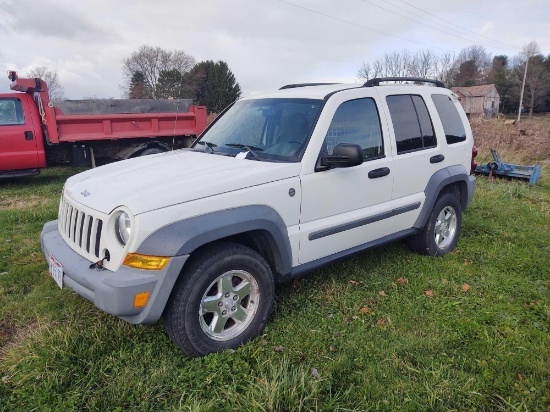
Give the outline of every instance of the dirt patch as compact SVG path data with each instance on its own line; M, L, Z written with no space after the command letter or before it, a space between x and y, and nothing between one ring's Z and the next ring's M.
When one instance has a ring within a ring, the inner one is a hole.
M19 328L9 324L5 321L0 322L0 360L3 360L10 349L18 345L41 330L37 322L32 322Z
M39 206L43 206L47 204L49 199L37 196L32 195L28 196L22 197L17 196L11 197L0 197L0 209L9 210L15 210L28 209L33 208Z

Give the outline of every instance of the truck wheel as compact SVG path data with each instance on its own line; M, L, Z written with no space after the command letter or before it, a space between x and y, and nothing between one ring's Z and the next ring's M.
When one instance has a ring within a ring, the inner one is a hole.
M453 250L460 236L462 219L462 211L461 206L455 194L451 193L446 193L440 197L436 202L426 224L422 230L410 239L410 245L413 250L420 254L434 256L442 256Z
M140 153L140 157L154 154L162 153L165 151L160 148L156 147L152 147L144 150Z
M226 242L221 242L200 251L191 261L178 279L163 315L164 326L172 341L190 356L195 357L235 347L259 335L265 326L273 306L274 294L274 282L271 270L264 258L257 252L243 245Z

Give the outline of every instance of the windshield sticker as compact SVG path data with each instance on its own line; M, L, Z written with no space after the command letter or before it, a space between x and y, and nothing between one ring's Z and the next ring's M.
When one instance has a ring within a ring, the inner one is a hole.
M235 157L235 159L245 159L248 153L249 153L247 150L246 152L242 152L238 153Z

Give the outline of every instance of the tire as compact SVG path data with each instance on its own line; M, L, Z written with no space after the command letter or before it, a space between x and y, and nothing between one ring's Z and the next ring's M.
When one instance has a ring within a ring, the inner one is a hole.
M140 157L149 155L163 153L164 151L163 149L156 147L152 147L144 150L139 154Z
M442 256L453 250L460 236L462 219L462 211L460 203L456 195L452 193L445 193L438 198L431 212L425 225L420 232L411 238L409 243L412 249L416 252L424 255L435 256Z
M172 341L191 357L201 356L235 347L257 336L263 331L273 307L274 295L274 280L270 267L261 255L248 247L234 243L220 242L198 252L186 266L175 286L163 315L164 326Z

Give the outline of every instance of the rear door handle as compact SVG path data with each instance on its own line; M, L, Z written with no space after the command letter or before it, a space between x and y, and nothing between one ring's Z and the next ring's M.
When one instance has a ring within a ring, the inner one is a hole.
M430 163L437 163L441 162L445 159L444 155L440 154L438 155L432 156L430 159Z
M25 140L30 141L32 141L34 139L33 132L31 131L26 131L24 132Z
M371 179L382 177L387 175L390 173L390 169L386 167L381 168L369 171L368 176Z

